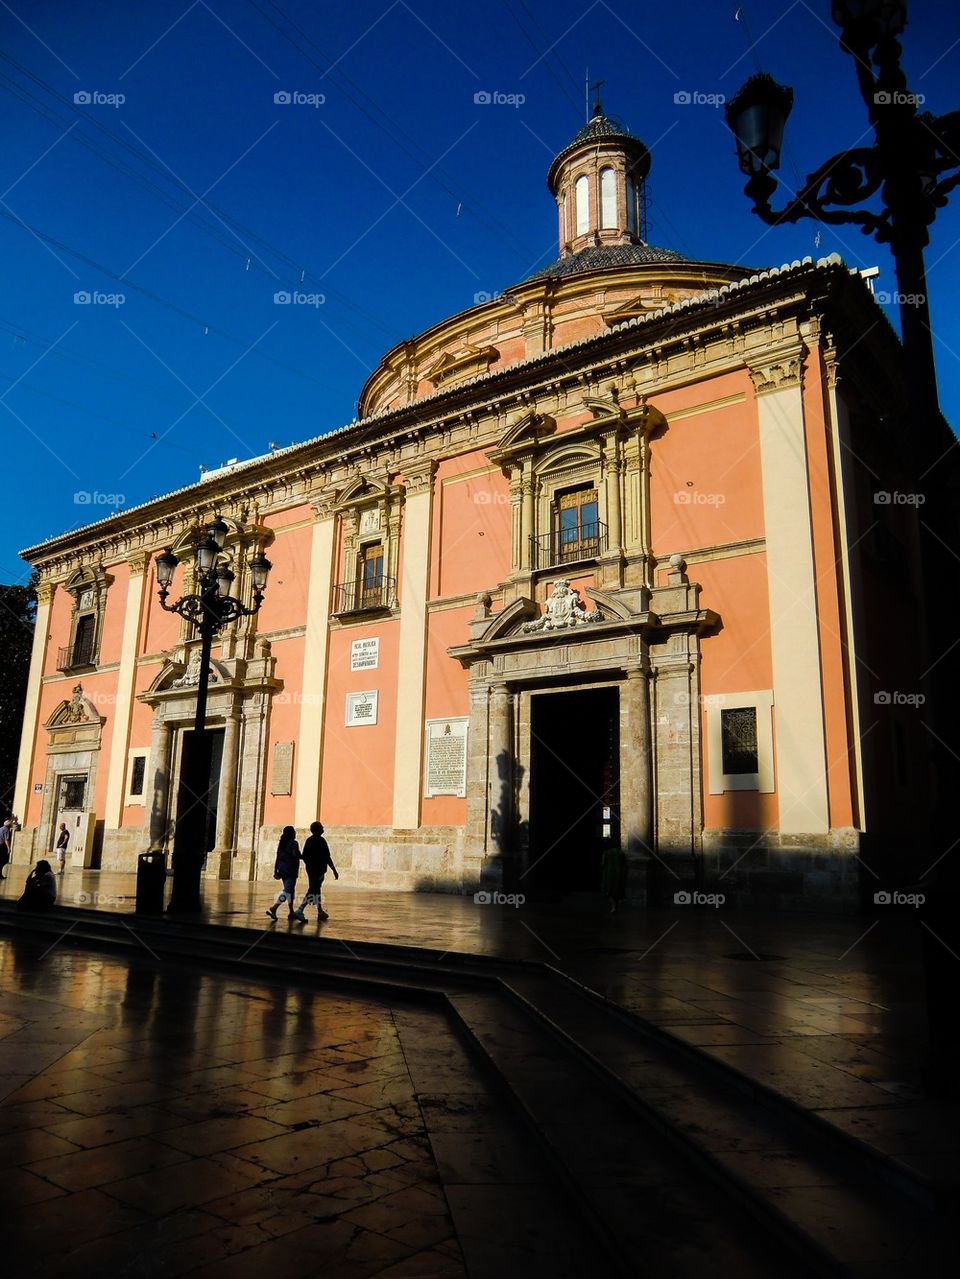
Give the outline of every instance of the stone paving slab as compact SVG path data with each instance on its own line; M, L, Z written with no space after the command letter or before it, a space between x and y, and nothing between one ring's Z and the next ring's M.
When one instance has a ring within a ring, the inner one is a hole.
M877 913L876 918L678 908L655 911L626 908L611 916L590 896L517 908L478 904L470 897L341 889L335 882L325 887L324 903L332 918L323 923L271 925L262 913L273 898L273 885L206 880L204 884L204 919L221 926L258 927L339 941L347 952L355 941L550 963L627 1010L665 1029L891 1155L934 1156L959 1146L953 1108L922 1091L927 1037L922 983L920 926L909 915ZM60 877L63 902L80 901L133 917L135 876L68 871ZM24 869L13 865L0 891L6 899L17 896ZM127 1096L151 1105L149 1080L138 1084L127 1075ZM429 1091L446 1092L441 1063ZM237 1083L268 1094L271 1088L237 1076ZM0 1022L0 1053L13 1031Z

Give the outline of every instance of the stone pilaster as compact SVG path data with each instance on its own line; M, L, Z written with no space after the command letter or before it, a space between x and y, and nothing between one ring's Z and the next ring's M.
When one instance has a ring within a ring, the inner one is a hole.
M652 845L652 753L650 718L649 671L642 666L630 668L620 690L620 814L621 842L630 864L631 883L643 885Z
M140 552L129 557L129 576L121 642L120 665L117 675L116 691L108 768L107 791L104 818L105 833L118 829L122 824L133 701L136 689L136 662L143 623L144 605L149 557L148 553Z
M514 788L513 729L514 699L510 688L504 684L495 684L489 688L488 719L488 736L489 772L486 797L487 825L485 844L486 855L482 864L481 879L484 887L496 888L502 885L510 867L515 825L513 794Z
M150 756L150 784L147 791L150 803L149 820L149 840L151 849L161 849L166 844L169 827L169 807L172 766L172 726L159 717L153 720Z
M32 770L35 756L36 738L39 726L39 707L41 686L48 636L50 614L56 583L40 582L37 588L37 607L18 762L17 778L14 797L14 812L22 824L27 825L29 821L28 806L32 789Z
M235 821L237 798L240 725L240 715L233 707L225 714L224 723L225 728L218 797L215 845L207 860L206 874L208 878L231 879L231 865L235 842Z
M329 498L314 503L315 520L312 536L299 730L295 765L296 769L294 819L298 826L308 826L319 817L321 764L326 685L330 605L336 543L336 518Z

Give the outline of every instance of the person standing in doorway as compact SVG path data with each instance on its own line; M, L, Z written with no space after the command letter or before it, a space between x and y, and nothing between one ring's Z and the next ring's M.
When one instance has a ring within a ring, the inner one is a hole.
M59 833L56 844L56 849L59 873L63 873L65 866L66 853L70 842L70 833L65 823L61 822Z
M300 851L294 827L286 825L283 829L278 845L275 863L274 878L282 881L282 889L272 906L266 912L275 922L277 918L277 908L285 901L288 906L288 918L292 919L295 913L294 905L296 881L299 873Z
M304 911L307 905L316 905L318 912L318 919L322 921L329 918L322 905L321 897L323 881L328 867L332 870L335 879L339 879L339 874L332 860L327 842L323 836L324 826L318 821L311 824L310 835L304 843L302 859L308 878L308 890L296 912L297 918L303 922L307 922Z

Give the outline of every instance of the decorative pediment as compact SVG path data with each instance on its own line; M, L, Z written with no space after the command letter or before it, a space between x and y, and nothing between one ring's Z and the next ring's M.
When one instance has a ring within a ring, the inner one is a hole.
M557 427L555 419L548 415L529 410L515 420L502 435L496 447L489 455L492 460L499 463L518 453L536 446L546 437L554 433Z
M161 670L151 683L143 696L148 697L157 693L188 692L196 688L199 682L201 651L197 645L186 663L168 656ZM229 684L232 678L227 667L215 659L211 659L209 681L211 687L220 684Z
M456 352L443 352L424 374L424 378L437 388L487 371L500 354L498 350L491 345L480 347L469 343Z
M545 602L542 614L534 620L524 623L521 629L523 633L563 630L602 621L602 613L597 609L587 612L580 597L578 588L572 587L567 579L559 579L554 584L553 591Z
M92 701L83 694L82 685L78 683L73 689L71 698L62 700L48 718L44 726L48 731L60 728L72 728L87 724L94 724L99 727L103 722Z
M629 300L604 313L603 320L609 327L671 305L701 291L696 289L678 288L657 284L646 287Z
M334 509L339 511L371 501L382 501L389 495L390 486L386 478L382 478L371 474L357 473L337 495L334 504Z

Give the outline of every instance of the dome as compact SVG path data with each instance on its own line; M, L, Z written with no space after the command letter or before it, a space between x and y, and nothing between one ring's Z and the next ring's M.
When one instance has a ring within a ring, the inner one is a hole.
M670 249L656 247L642 243L615 245L604 245L586 248L574 253L562 256L549 265L531 274L527 280L573 276L596 270L671 262L683 262L688 261L682 255Z
M569 144L560 151L554 159L547 174L547 184L552 193L556 195L558 173L566 161L582 147L596 143L614 144L630 155L634 165L640 168L639 177L645 177L650 165L649 151L643 142L628 131L621 121L603 113L599 101L594 108L592 117L578 132Z

